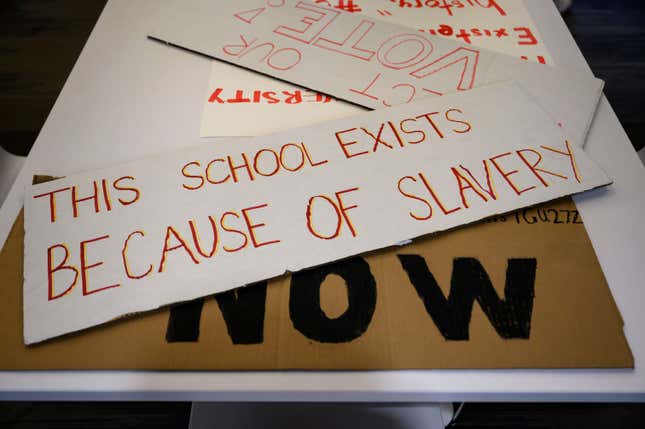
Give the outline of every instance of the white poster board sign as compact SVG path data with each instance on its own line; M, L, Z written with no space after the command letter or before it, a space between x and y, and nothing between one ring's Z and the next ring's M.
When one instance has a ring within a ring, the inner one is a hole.
M28 188L25 203L24 341L28 344L97 325L125 315L208 295L398 243L404 240L470 223L486 217L608 184L610 180L578 147L570 143L548 115L513 82L379 110L314 126L246 140L242 149L226 142L210 144L102 170L91 171Z
M253 136L278 132L296 126L304 126L363 112L364 108L219 61L212 61L208 85L203 98L204 104L200 135L204 137L225 136ZM329 0L319 4L409 27L431 36L443 37L543 64L554 64L536 26L522 0L505 0L453 3L412 1L370 0L347 1ZM243 119L247 116L254 116L252 123Z
M431 35L416 30L329 7L322 3L300 0L244 0L233 2L213 2L209 0L195 0L189 3L176 1L165 4L157 28L151 29L150 36L158 40L204 54L369 108L381 108L457 91L465 91L478 86L512 79L536 99L541 106L554 117L556 122L565 126L574 143L582 147L602 90L602 82L586 74L542 65Z

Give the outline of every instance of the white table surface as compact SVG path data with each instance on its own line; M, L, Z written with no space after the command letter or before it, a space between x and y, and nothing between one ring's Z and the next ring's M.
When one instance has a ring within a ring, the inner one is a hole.
M399 402L492 401L645 401L645 284L645 231L643 227L645 171L608 102L603 98L587 142L587 150L615 180L615 186L583 195L576 200L612 291L625 321L625 331L635 358L635 370L446 370L301 372L293 371L235 372L62 371L0 372L0 400L188 400L211 401L377 401ZM45 124L18 178L0 211L0 243L4 240L22 204L23 190L34 173L65 174L114 164L204 142L198 137L204 96L210 68L209 60L145 39L159 2L152 0L111 0L102 14ZM589 68L550 0L525 0L553 57L558 65L590 72Z

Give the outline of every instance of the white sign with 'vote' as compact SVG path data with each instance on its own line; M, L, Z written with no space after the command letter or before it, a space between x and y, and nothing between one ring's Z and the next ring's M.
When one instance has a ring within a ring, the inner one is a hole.
M264 137L207 144L106 169L87 172L30 187L25 200L24 340L28 344L96 325L130 314L219 292L398 243L405 240L466 224L483 218L611 183L602 170L578 147L570 143L551 117L514 83L505 83L394 107Z
M390 23L402 25L431 38L442 37L472 46L486 49L539 63L555 64L523 0L467 1L375 0L346 2L327 0L317 2L318 5L349 11L363 16ZM224 136L256 136L282 131L295 125L304 126L363 112L365 109L267 76L216 60L212 61L208 85L203 95L204 107L200 133L201 137ZM242 117L251 114L255 115L254 123L243 122ZM392 90L405 91L404 86Z
M535 63L456 41L385 21L331 7L326 2L297 0L242 0L226 2L207 0L178 1L168 0L159 3L157 23L150 31L150 37L197 52L365 107L378 109L503 81L514 80L563 126L574 144L583 146L602 90L602 82L589 74ZM244 94L237 91L225 100L235 103L262 99L262 93ZM462 3L487 7L502 12L501 6L488 0L469 0Z

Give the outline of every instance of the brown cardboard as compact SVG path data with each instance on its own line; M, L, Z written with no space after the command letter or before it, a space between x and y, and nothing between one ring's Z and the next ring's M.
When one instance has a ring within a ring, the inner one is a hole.
M23 217L21 213L0 256L0 370L60 369L241 370L264 369L401 369L424 368L633 368L633 358L623 332L623 323L585 230L570 198L541 207L540 215L549 215L550 222L525 223L521 212L420 240L407 246L383 250L364 256L376 281L376 309L366 331L353 341L342 343L322 343L306 337L294 328L289 311L290 275L271 280L267 288L262 344L233 345L218 304L213 298L207 298L202 308L199 341L170 343L165 340L171 310L163 309L29 347L24 346L22 339L22 293ZM397 256L402 254L415 254L423 257L445 296L449 290L454 257L475 257L482 263L499 297L503 298L505 275L508 258L536 258L535 293L529 339L503 339L495 331L478 303L473 304L468 341L448 341L442 336L412 285ZM344 313L348 300L345 284L337 275L329 275L321 287L320 296L322 311L331 319ZM527 210L527 219L531 222L538 209Z

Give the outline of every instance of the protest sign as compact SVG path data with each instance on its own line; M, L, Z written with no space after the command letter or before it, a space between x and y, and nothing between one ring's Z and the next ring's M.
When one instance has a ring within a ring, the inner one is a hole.
M303 126L360 113L364 108L251 71L217 60L212 62L208 86L204 92L203 101L204 105L200 133L201 137L226 136L248 136L263 135L284 130L296 126ZM318 4L409 27L429 36L444 37L463 43L543 64L554 65L553 61L532 18L523 1L513 0L498 0L494 2L438 2L374 0L346 2L329 0ZM250 122L243 119L248 115L254 115L254 121Z
M24 327L26 344L103 323L121 316L195 298L389 246L414 238L611 183L609 178L579 147L572 145L542 110L513 83L481 88L466 94L445 96L246 141L242 149L234 149L225 143L206 145L106 169L83 173L33 187L26 192L25 211Z
M297 0L248 0L233 2L214 2L207 0L195 0L188 5L184 2L171 2L160 6L157 28L151 29L150 36L155 39L240 66L365 107L377 109L453 92L470 90L475 87L501 81L514 80L550 114L554 123L566 127L568 136L575 145L583 146L602 90L603 82L587 74L539 64L418 31L414 29L344 11L319 3ZM240 92L230 97L240 104L259 95Z

